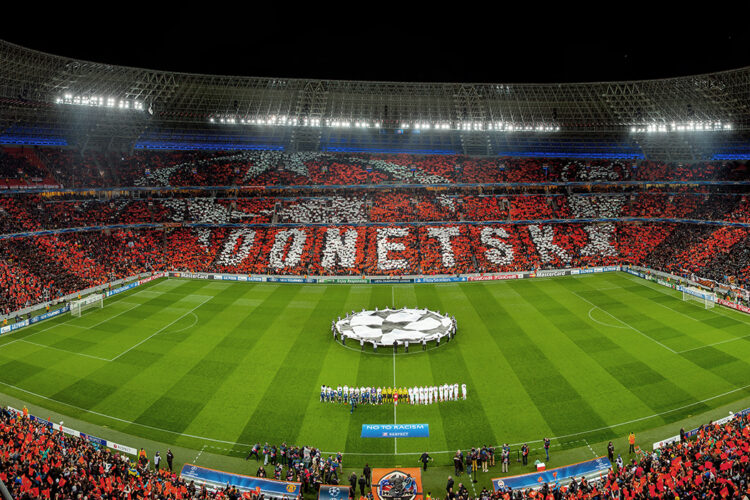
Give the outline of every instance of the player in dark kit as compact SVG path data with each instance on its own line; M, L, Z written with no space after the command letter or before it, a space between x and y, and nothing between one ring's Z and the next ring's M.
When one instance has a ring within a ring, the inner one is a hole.
M423 463L423 470L426 471L427 469L427 465L429 461L432 461L432 459L427 452L424 452L421 456L419 460Z
M250 452L245 459L245 460L249 460L252 456L256 456L256 461L259 461L260 457L259 454L260 448L260 444L256 443L252 448Z

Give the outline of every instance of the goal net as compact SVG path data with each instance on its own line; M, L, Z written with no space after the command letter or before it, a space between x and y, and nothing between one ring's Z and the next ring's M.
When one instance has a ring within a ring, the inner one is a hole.
M103 308L103 294L92 294L82 299L73 301L70 304L70 311L71 315L76 317L80 317L82 313L86 310L94 308Z
M710 292L694 287L681 287L683 301L694 301L702 304L705 309L709 309L714 307L718 298L715 293Z

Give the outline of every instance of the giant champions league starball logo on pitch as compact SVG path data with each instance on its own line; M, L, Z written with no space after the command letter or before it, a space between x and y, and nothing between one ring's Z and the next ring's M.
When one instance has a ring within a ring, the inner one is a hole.
M423 342L438 341L444 337L454 334L456 325L455 318L444 314L426 309L407 308L395 309L386 308L381 310L363 310L359 312L353 312L344 317L334 321L335 333L340 336L369 344L373 343L379 346L403 345L407 342L413 344L419 344Z
M400 468L398 469L373 469L373 493L376 498L382 500L400 499L409 500L422 500L421 468Z

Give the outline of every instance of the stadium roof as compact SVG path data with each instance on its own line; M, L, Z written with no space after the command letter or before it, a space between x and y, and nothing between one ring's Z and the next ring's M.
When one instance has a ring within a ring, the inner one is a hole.
M518 149L507 141L507 134L547 136L573 141L609 140L630 141L639 134L664 134L650 157L699 158L690 142L669 133L694 129L714 134L730 131L734 138L747 132L750 124L750 67L689 76L635 81L545 84L396 82L205 75L119 66L52 55L0 40L0 125L6 130L19 124L59 128L69 143L91 147L130 149L148 134L172 135L187 131L243 137L260 137L255 146L276 145L285 150L321 150L331 133L361 134L357 144L377 146L383 139L369 140L376 130L380 136L387 131L425 136L440 134L449 137L416 149L426 152L441 150L474 154L497 154Z

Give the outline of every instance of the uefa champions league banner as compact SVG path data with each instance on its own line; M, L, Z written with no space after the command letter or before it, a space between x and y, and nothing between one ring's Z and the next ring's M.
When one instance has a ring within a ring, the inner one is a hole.
M268 282L291 283L316 283L318 279L312 278L290 277L267 277L266 280Z
M396 438L419 437L429 437L429 424L386 424L382 425L374 424L362 424L361 438Z
M41 315L33 317L29 320L29 324L33 324L37 322L45 320L59 315L68 311L70 306L67 304L65 306L55 310L50 311Z
M44 320L57 316L68 311L70 306L66 304L64 307L45 313L41 315L35 316L29 319L18 322L14 324L5 326L0 329L0 335L19 329Z
M105 297L109 297L126 291L135 287L139 285L139 283L138 282L134 282L117 288L116 289L105 292Z
M319 489L318 500L348 500L349 496L349 488L345 486L339 485L321 485Z
M17 322L11 325L3 326L5 327L0 328L0 335L19 329L29 325L29 320L22 320L24 321Z
M191 480L201 483L205 483L222 489L228 484L244 491L252 491L267 497L285 498L296 498L301 492L301 482L294 482L280 481L224 472L188 464L185 464L180 472L183 479ZM348 499L348 488L346 496Z
M596 459L554 469L533 473L503 478L496 478L492 480L495 492L509 488L517 490L529 488L539 488L545 483L553 483L566 482L572 478L587 476L589 477L604 474L611 468L611 464L606 457L600 457Z
M389 284L410 283L414 283L414 278L372 278L368 281L372 284Z

